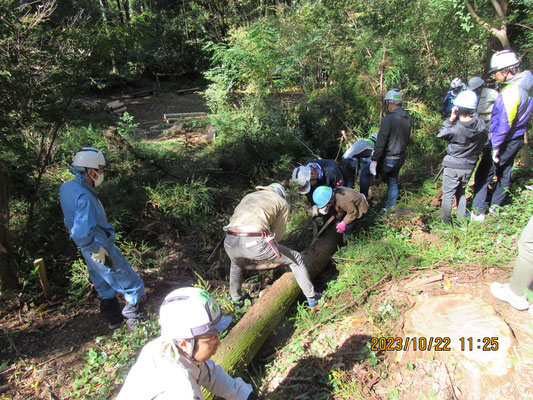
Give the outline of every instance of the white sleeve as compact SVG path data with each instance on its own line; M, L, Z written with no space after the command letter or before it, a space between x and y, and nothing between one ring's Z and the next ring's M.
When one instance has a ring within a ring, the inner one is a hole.
M240 378L232 378L221 366L216 365L213 361L209 360L204 363L201 374L199 378L199 383L209 391L222 398L228 400L247 400L248 397L253 390L251 385L247 384Z

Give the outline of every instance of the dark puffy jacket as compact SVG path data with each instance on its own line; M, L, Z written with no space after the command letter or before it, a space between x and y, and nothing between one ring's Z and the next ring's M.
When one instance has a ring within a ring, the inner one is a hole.
M437 137L448 141L447 154L444 158L443 163L444 167L463 169L473 169L477 163L479 155L487 138L485 123L476 113L472 120L467 122L458 121L455 125L448 120L444 121L443 126Z
M378 134L376 143L372 157L372 161L384 161L381 159L389 157L398 158L405 156L407 147L409 141L411 129L411 120L409 114L402 108L397 108L383 118Z

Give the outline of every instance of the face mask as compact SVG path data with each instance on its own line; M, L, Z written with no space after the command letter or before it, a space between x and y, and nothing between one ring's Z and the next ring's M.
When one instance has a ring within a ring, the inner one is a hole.
M329 206L324 206L326 207L321 208L318 210L320 214L325 215L327 214L329 210Z
M97 186L101 185L104 180L104 173L97 175L97 178L92 178L94 183L94 187L99 187Z

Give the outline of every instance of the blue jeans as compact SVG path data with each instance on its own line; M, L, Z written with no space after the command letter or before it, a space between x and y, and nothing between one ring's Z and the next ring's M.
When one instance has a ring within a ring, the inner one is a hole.
M498 180L490 202L491 206L494 205L501 206L506 198L507 192L510 185L512 168L514 164L514 160L523 143L523 137L506 141L500 145L500 161L497 165L493 163L491 153L491 147L487 148L483 154L475 174L474 183L474 198L472 206L472 210L474 214L479 215L483 213L487 207L489 203L487 199L488 195L488 187L495 175L497 176Z
M397 159L386 158L379 172L380 176L387 182L388 188L388 199L385 208L393 207L396 204L399 191L398 186L398 180L399 172L405 161L405 157ZM360 193L368 197L368 190L370 186L371 175L369 170L370 164L368 164L361 168L360 179Z

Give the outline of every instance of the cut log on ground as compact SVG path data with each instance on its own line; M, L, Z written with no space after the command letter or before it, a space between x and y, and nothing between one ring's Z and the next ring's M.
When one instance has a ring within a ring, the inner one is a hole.
M230 375L237 376L249 364L281 319L300 295L301 291L292 273L292 271L284 274L269 288L265 291L261 297L247 312L239 322L222 341L221 345L213 358L214 362L222 366ZM331 225L317 241L308 249L301 253L308 268L311 278L317 276L328 263L332 255L336 252L342 235L336 233L334 225Z
M126 112L127 108L125 107L124 107L117 109L113 110L113 113L118 114L124 114L122 113Z
M153 94L153 95L157 95L157 89L153 88L151 89L147 89L138 91L131 94L131 96L135 98L140 97L144 97Z
M194 87L196 88L181 89L176 91L177 94L183 94L189 92L193 92L201 89L198 87Z
M106 108L107 107L111 109L115 109L120 108L124 106L124 104L123 102L119 100L114 100L116 101L112 101L106 104Z
M193 116L177 118L170 118L166 119L167 124L168 123L171 123L180 122L184 120L192 120L190 119L199 120L204 120L209 119L209 116L205 115L203 116Z

